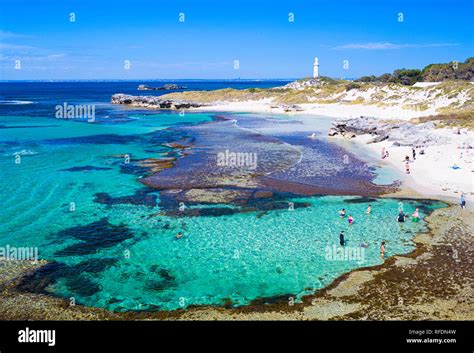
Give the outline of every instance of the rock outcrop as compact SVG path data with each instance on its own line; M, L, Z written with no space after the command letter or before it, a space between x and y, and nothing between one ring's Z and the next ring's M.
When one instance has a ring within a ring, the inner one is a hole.
M139 85L137 89L140 90L175 90L186 89L186 86L182 86L174 84L166 84L162 86L158 87L153 87L146 85L143 84Z
M371 135L371 139L366 143L377 143L385 140L392 141L394 145L405 146L439 144L446 143L445 137L436 134L434 122L428 122L420 124L415 124L407 122L393 123L370 117L362 117L347 119L339 119L333 122L333 127L329 129L328 136L341 136L347 138L352 138L361 135Z
M149 108L156 109L178 109L176 110L184 109L195 108L207 105L207 104L184 100L179 100L163 99L158 96L135 96L123 94L114 94L111 99L111 103L116 104L122 104L137 107Z

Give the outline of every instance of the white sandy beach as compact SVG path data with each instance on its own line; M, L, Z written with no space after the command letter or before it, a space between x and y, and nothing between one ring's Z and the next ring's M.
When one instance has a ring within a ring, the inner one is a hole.
M397 171L401 181L416 192L423 195L453 202L459 202L461 193L465 194L468 208L474 210L473 198L474 194L474 164L472 163L474 155L474 149L461 148L464 142L468 142L472 145L474 141L474 133L463 130L461 135L457 135L453 129L440 129L436 132L450 139L450 143L441 145L424 147L425 154L421 155L420 149L416 149L416 159L413 160L411 147L405 146L393 146L392 142L384 141L379 143L365 144L369 136L360 136L355 138L356 142L364 143L366 147L372 151L374 156L378 158L382 167L389 165ZM410 158L410 174L406 174L404 161L407 154ZM381 159L381 152L384 147L389 153L389 158ZM460 168L454 170L453 165Z
M361 116L368 116L386 119L392 119L407 120L418 117L436 114L436 110L434 109L419 111L404 109L400 106L386 107L362 104L297 104L301 111L285 112L284 107L273 103L271 99L265 99L257 101L225 102L221 104L214 104L209 106L205 106L193 109L193 111L237 112L261 113L307 115L313 115L328 116L338 118L353 118Z

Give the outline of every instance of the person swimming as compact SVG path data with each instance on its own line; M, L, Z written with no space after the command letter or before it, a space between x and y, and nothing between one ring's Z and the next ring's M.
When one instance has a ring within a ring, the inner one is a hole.
M403 222L405 221L405 217L406 217L403 211L401 210L398 215L397 220L399 222Z
M180 232L178 232L177 236L176 234L176 239L179 239L183 237L183 234Z
M348 221L349 225L352 225L354 223L354 219L350 214L348 217Z
M344 232L345 231L341 231L339 236L340 240L340 245L343 246L345 245Z
M342 218L344 218L346 214L346 211L343 207L343 209L339 211L339 216Z

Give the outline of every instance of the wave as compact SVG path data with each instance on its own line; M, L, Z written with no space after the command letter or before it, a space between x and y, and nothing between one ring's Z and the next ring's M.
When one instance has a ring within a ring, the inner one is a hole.
M25 149L24 149L20 151L18 151L13 153L12 155L23 155L21 156L30 155L35 155L39 153L31 150Z
M33 104L37 102L29 101L11 100L1 100L0 103L0 105L24 105Z

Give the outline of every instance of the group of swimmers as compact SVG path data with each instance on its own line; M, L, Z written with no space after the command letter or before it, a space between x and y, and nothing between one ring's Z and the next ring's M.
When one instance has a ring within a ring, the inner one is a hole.
M400 222L405 222L405 219L410 217L404 213L402 209L400 209L397 217L397 221ZM412 221L415 222L415 223L419 221L420 217L419 212L419 208L416 208L413 214L412 215Z
M404 213L401 208L397 217L397 222L405 222L405 219L410 217ZM418 222L420 218L419 209L417 207L411 216L414 223ZM341 246L344 246L346 242L344 235L344 231L340 231L339 240ZM384 258L385 252L385 241L382 241L380 248L381 257ZM342 219L346 216L346 212L345 207L339 211L339 215ZM348 222L351 226L354 222L354 218L350 215L348 215ZM371 205L369 204L366 210L366 214L369 215L371 214ZM368 246L364 244L364 247Z
M339 213L340 218L345 218L346 214L346 212L345 208L344 208L340 210ZM354 223L354 218L349 213L347 220L348 218L348 222L350 226L351 225ZM371 205L369 204L366 210L366 214L369 215L370 215L371 211Z
M341 246L345 246L346 242L344 233L346 232L342 231L341 231L339 235L339 241ZM382 259L384 259L385 255L385 241L382 241L381 243L380 250L380 254ZM363 244L363 243L359 246L366 248L368 247L368 244Z

